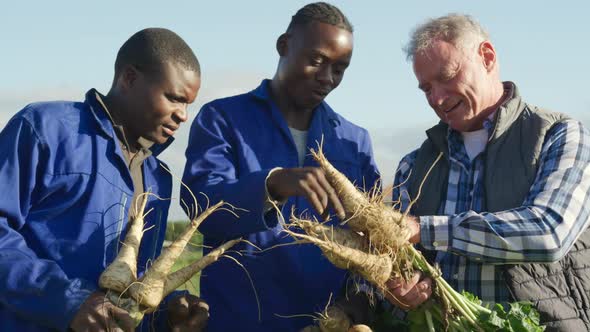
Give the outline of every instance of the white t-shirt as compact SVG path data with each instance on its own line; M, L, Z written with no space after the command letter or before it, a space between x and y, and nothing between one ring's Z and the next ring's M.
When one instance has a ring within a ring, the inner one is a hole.
M468 157L472 162L480 153L484 151L488 140L488 130L485 128L479 130L470 132L461 132L463 139L464 144Z
M299 130L289 127L291 133L297 150L298 156L298 162L300 167L303 166L304 161L306 152L306 147L307 135L308 131L303 131ZM264 209L265 213L271 210L274 206L271 202L272 198L268 192L268 188L265 184L266 192L264 203ZM277 170L281 169L281 167L276 167L269 172L265 181L265 183L273 172ZM286 199L280 202L273 202L277 205L283 205L286 201Z
M308 131L304 131L289 127L292 136L297 149L299 166L303 166L304 161L306 153L306 149L307 137Z

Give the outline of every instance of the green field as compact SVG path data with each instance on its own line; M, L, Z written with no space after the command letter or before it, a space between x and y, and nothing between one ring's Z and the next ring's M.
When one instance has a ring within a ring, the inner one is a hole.
M187 247L173 267L173 272L200 258L202 255L202 235L197 233L196 233L191 240ZM168 223L166 234L166 242L174 240L185 229L188 224L188 221L174 221ZM200 274L198 274L178 289L187 289L192 294L199 296L199 282Z

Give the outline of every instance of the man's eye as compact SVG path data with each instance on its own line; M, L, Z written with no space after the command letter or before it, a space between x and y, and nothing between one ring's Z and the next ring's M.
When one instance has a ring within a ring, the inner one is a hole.
M180 98L176 96L168 94L166 94L166 98L170 101L176 103L181 102Z
M315 66L321 65L323 61L322 60L321 58L313 58L311 59L311 63L314 67Z

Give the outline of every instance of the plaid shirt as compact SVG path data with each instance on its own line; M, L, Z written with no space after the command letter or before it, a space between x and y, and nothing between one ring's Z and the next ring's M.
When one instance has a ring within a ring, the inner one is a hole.
M590 139L589 132L578 121L568 120L553 126L546 134L539 160L536 178L521 207L494 213L481 211L484 194L484 163L483 152L472 161L467 156L461 134L449 129L447 136L449 149L449 180L445 202L441 202L437 216L421 216L421 243L426 249L437 250L436 262L440 265L444 278L457 290L466 290L478 296L485 302L507 303L511 299L503 277L501 264L529 262L552 262L558 260L566 254L578 237L589 225L590 201ZM409 199L405 182L415 162L417 149L403 158L396 172L393 195L394 201L399 197L403 211L408 207ZM494 124L489 120L484 125L490 132Z

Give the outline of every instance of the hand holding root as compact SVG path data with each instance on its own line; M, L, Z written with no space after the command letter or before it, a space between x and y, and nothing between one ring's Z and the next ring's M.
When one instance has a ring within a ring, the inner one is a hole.
M501 327L507 327L511 330L516 330L513 326L522 326L523 312L528 312L525 318L532 330L541 331L545 328L540 325L540 316L531 302L520 302L508 312L500 305L496 304L491 308L483 306L481 300L466 292L458 293L441 276L440 270L429 263L422 253L411 244L420 242L420 229L418 220L384 205L379 195L372 197L360 191L341 173L330 164L322 153L321 150L311 153L324 171L329 182L336 189L347 215L346 222L350 229L368 240L369 246L368 252L358 245L356 250L366 257L384 255L390 262L390 272L385 277L375 278L376 273L357 261L354 265L342 262L350 261L349 255L344 255L344 244L333 243L328 235L335 232L316 232L317 226L306 226L296 219L291 221L291 225L301 224L305 234L300 234L289 230L285 231L302 243L313 243L321 248L325 255L335 266L347 269L360 275L383 292L390 302L406 310L415 309L432 296L433 281L436 286L435 301L412 312L416 319L410 322L411 326L421 330L478 331L496 331ZM433 278L422 278L421 274L412 274L418 270ZM338 252L340 257L333 255L334 250ZM443 156L441 152L435 163Z
M416 272L410 280L406 281L401 278L391 279L386 283L387 289L385 293L385 296L389 302L405 310L411 310L416 308L427 300L432 294L432 279L427 277L422 279L422 272Z
M277 170L270 175L267 180L267 185L268 191L272 198L278 200L282 200L292 196L301 196L305 197L317 212L324 217L328 216L328 209L331 205L337 215L342 221L345 217L345 211L335 190L328 181L322 169L315 167L305 167L303 168L288 168Z
M168 307L168 320L171 332L199 332L205 330L209 316L209 307L205 301L195 296L188 294L176 297L169 302Z
M130 317L128 312L123 309L117 307L108 300L105 293L98 291L91 294L80 307L70 324L70 330L75 331L95 332L102 331L133 331L135 328L135 321Z
M232 240L225 243L200 259L172 273L172 267L184 250L200 223L212 213L221 208L225 203L221 201L209 207L193 218L182 234L165 249L140 278L137 278L137 262L140 245L144 230L144 211L149 193L144 193L138 206L137 213L131 222L123 245L116 258L105 270L99 278L99 284L102 289L110 291L107 296L110 301L127 312L127 316L133 320L132 328L139 325L145 313L153 312L159 305L162 299L187 281L194 275L220 258L224 253L241 239ZM187 300L189 311L193 309L192 302ZM193 324L191 318L187 323ZM178 331L182 331L179 326Z

